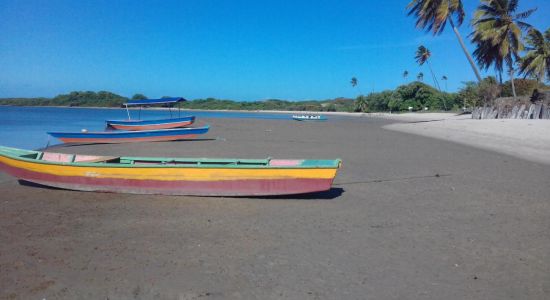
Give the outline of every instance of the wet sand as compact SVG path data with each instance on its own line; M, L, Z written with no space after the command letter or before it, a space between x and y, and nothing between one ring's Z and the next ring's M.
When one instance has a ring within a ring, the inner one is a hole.
M330 193L273 198L216 198L151 196L77 192L22 185L3 173L0 177L0 298L5 299L379 299L548 299L550 295L550 203L550 166L459 144L383 129L390 121L378 118L345 118L317 123L276 120L214 119L205 120L213 126L204 140L160 143L58 147L58 151L87 154L208 157L343 158L343 166Z

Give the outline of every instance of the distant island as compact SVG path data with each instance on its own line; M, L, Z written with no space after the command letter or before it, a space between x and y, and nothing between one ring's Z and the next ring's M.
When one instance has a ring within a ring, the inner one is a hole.
M483 90L483 84L466 83L462 89L455 93L449 93L441 91L420 81L416 81L399 86L395 89L361 95L354 99L342 97L333 99L321 100L293 101L274 99L259 101L239 101L210 98L189 100L178 104L181 109L214 110L247 110L252 111L261 110L284 111L349 112L415 111L423 110L440 111L458 110L463 107L475 107L484 102L487 91ZM78 107L121 107L130 99L147 99L146 95L136 94L130 98L106 91L74 91L67 94L63 94L50 98L41 97L37 98L0 98L0 105L19 106L55 106ZM532 94L535 89L548 87L533 80L525 79L516 79L516 88L518 95L528 96ZM506 82L500 85L496 84L494 79L488 78L488 86L495 85L500 86L502 96L511 96L510 83Z

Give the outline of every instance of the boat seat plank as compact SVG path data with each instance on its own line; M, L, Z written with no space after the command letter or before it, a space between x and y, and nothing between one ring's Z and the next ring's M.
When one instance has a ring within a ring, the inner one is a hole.
M42 156L40 159L44 161L55 162L64 162L68 163L69 162L73 162L75 155L73 154L57 153L47 152L43 152Z
M105 162L118 159L121 157L115 156L96 156L80 155L76 155L75 160L75 162L86 163L92 163Z
M45 161L54 162L58 162L69 163L73 162L82 163L91 163L104 162L117 159L120 157L114 156L97 156L87 155L58 153L48 152L43 152L38 155L36 159Z

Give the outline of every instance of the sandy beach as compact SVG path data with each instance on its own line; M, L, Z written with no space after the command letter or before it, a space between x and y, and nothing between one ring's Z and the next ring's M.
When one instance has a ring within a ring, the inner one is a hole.
M420 114L384 115L384 118L401 121L402 122L383 126L387 129L440 139L506 154L531 161L550 165L550 120L485 119L481 120L474 120L468 115L460 115L440 113L435 114Z
M450 120L418 123L415 119L393 119L366 116L317 122L296 122L285 120L225 119L200 120L212 125L211 131L200 140L175 142L116 145L57 146L56 151L87 154L149 156L283 158L342 158L343 165L330 192L312 195L266 198L173 197L79 192L22 185L12 178L0 173L0 299L377 299L548 299L550 295L550 218L549 185L550 167L543 162L497 152L456 142L480 135L490 141L497 131L509 133L520 124L487 122L482 126L467 125L473 120ZM547 128L532 123L532 134L543 135L536 156L545 155ZM514 137L521 138L525 132L521 131Z

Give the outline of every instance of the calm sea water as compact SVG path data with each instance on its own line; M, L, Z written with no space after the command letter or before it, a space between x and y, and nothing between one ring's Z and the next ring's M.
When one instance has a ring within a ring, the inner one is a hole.
M77 108L39 107L20 107L0 106L0 145L28 149L36 149L45 147L48 143L51 145L59 143L56 139L49 137L46 132L51 131L79 131L84 128L90 131L103 131L105 127L105 120L112 119L125 119L127 115L125 109L99 109ZM181 111L181 116L194 114L197 118L243 118L266 119L291 119L291 114L274 113L232 112L191 111ZM142 110L140 114L142 119L153 118L169 118L170 112L163 110ZM138 110L130 110L132 118L138 118ZM172 111L174 118L178 115L177 109Z

